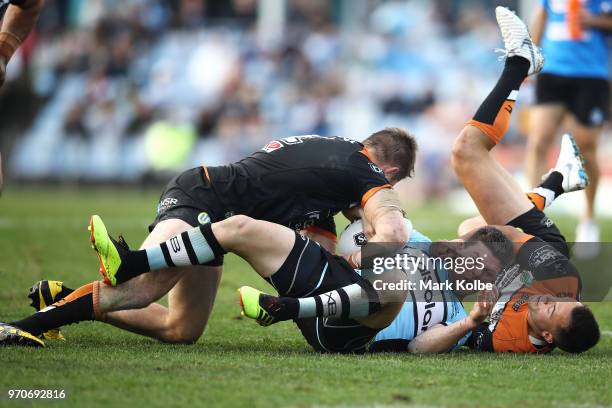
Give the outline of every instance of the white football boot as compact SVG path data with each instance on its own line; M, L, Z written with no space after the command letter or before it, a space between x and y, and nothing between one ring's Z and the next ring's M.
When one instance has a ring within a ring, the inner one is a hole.
M528 75L537 74L543 68L544 62L544 58L540 50L533 41L524 22L513 12L506 8L500 6L496 8L496 18L501 31L505 47L505 52L506 58L514 56L520 56L528 60L530 64Z
M551 171L557 171L563 175L563 181L562 186L565 193L581 190L588 186L589 180L584 167L584 161L580 152L579 148L574 139L570 134L564 134L562 137L560 153L555 166Z

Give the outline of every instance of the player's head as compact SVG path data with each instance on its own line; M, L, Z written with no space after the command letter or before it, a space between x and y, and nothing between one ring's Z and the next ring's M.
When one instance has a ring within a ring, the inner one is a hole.
M456 239L446 243L447 248L445 256L468 259L479 260L473 263L474 268L463 268L459 271L455 270L451 271L452 277L456 279L460 278L469 281L479 280L485 283L490 283L494 282L497 275L502 268L510 263L514 256L513 243L503 232L496 228L491 226L487 226L475 229L463 235Z
M572 353L581 353L596 345L600 337L600 332L598 324L591 310L581 303L569 298L561 298L548 295L540 295L529 297L529 315L528 320L530 328L545 340L548 344L553 344L562 350Z
M397 128L386 128L369 136L363 143L368 149L372 157L374 163L383 170L384 174L391 184L395 184L406 177L411 177L414 170L417 148L417 144L415 138L403 129Z

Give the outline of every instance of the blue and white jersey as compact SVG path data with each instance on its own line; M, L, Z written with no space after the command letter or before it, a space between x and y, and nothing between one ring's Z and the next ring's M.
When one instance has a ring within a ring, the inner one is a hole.
M406 301L397 317L388 327L378 333L374 339L374 343L381 341L410 341L429 328L439 324L447 325L468 317L460 301L451 290L420 290L410 290ZM404 250L409 250L412 255L428 257L431 240L420 232L413 230ZM427 269L420 269L416 273L416 279L424 281L431 279L434 283L447 281L448 273L445 269L431 266ZM468 338L469 333L456 344L455 348L464 345ZM430 264L424 261L424 265Z
M609 75L609 51L605 33L601 30L589 28L576 28L575 18L571 17L570 4L573 0L542 0L542 7L546 10L547 20L542 42L542 46L545 62L542 72L561 76L572 77L600 78L607 79ZM612 13L612 0L578 0L580 3L579 7L596 15L608 14Z

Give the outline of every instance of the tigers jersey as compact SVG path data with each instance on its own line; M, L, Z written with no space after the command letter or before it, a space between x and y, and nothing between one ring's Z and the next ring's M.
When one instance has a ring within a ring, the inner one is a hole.
M382 170L374 164L366 148L360 143L350 139L337 137L331 138L313 135L291 137L270 142L259 151L236 163L224 166L208 167L206 171L217 197L228 213L249 215L254 218L274 222L296 230L306 229L313 226L326 230L334 229L332 216L342 210L365 204L379 190L391 187Z
M497 283L498 288L501 292L500 297L493 310L488 324L481 325L474 333L470 341L470 347L484 351L528 353L544 353L552 351L552 347L546 343L534 338L530 338L528 328L528 301L531 296L544 295L551 295L557 297L568 297L579 300L580 282L578 272L566 256L560 250L536 237L532 237L523 244L517 254L517 263L505 271Z
M409 240L402 252L407 253L411 256L423 258L422 266L429 265L429 267L421 267L413 274L408 273L408 280L417 283L415 290L411 290L402 308L397 316L389 326L378 333L370 347L370 351L406 351L408 343L420 334L432 327L439 324L448 325L462 319L467 316L462 304L450 289L423 289L420 285L421 280L426 286L430 281L433 288L439 283L447 281L448 273L445 269L436 267L427 262L431 240L414 229ZM456 348L465 344L470 334L457 341Z

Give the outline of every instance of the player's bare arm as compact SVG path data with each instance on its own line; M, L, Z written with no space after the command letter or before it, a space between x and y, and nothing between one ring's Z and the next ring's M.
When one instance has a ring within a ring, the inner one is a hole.
M44 0L23 0L19 1L13 1L8 7L4 16L0 30L0 86L4 83L6 66L15 52L27 37L35 25L41 10L44 5Z
M450 351L457 343L462 338L483 323L488 317L497 299L497 293L494 291L484 291L478 295L478 298L468 316L458 321L447 326L440 324L430 328L412 340L408 346L408 351L415 354L436 353L444 353Z
M363 208L363 218L364 232L368 238L368 242L394 243L398 243L398 250L408 239L408 232L405 226L403 213L397 192L390 188L386 188L378 191L371 196ZM361 252L359 251L349 257L349 262L355 266L361 265Z
M583 8L582 7L580 17L580 21L583 27L597 29L605 31L612 31L612 15L608 14L603 14L597 15Z

